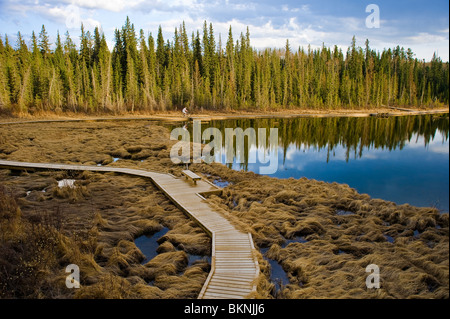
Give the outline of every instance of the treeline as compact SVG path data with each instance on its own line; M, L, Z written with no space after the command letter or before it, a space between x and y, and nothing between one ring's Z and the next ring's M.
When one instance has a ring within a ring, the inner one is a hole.
M397 105L418 106L449 105L449 65L435 55L429 63L415 58L412 51L398 47L377 52L371 49L367 40L365 48L357 47L355 37L346 53L337 48L303 49L293 50L287 40L285 48L257 50L251 47L249 29L235 41L231 27L226 42L215 38L213 26L205 21L202 32L198 30L189 36L183 23L176 29L172 41L164 39L161 26L155 39L151 33L147 37L142 29L137 36L133 23L127 18L123 28L115 30L115 44L111 51L108 47L104 34L96 27L92 34L81 26L80 44L78 48L67 31L63 39L57 34L56 43L52 45L44 25L38 36L34 32L28 45L19 31L16 45L11 44L7 35L0 39L0 109L18 112L42 111L107 112L162 111L184 107L220 110L248 109L315 108L331 109L340 108L372 108Z

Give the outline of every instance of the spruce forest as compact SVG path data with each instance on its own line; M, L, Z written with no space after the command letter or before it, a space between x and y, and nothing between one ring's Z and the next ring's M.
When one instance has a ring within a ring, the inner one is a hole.
M292 48L287 40L285 47L257 50L251 47L249 29L234 40L231 26L226 41L220 36L216 39L212 24L204 23L203 30L197 30L188 35L184 22L175 30L173 39L165 40L160 26L156 37L141 30L138 34L128 17L123 27L115 30L114 48L108 48L104 33L97 27L92 33L81 26L80 44L78 48L68 31L62 37L58 32L55 43L51 43L44 24L38 36L33 32L30 41L26 41L19 31L16 43L10 43L7 34L0 38L0 112L28 113L41 112L70 112L103 113L146 112L178 110L185 105L192 109L219 110L339 109L377 108L387 106L434 107L449 104L449 64L434 55L430 61L417 60L411 50L398 47L377 52L371 48L367 39L364 48L358 47L354 36L346 53L336 47L323 47L319 49Z

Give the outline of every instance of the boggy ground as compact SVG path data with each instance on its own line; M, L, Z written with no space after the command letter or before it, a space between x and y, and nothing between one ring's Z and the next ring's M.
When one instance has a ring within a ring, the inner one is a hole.
M448 298L449 252L448 214L441 215L437 210L396 204L360 194L346 185L303 179L281 180L249 173L233 171L220 164L194 164L189 168L213 180L220 178L231 183L220 196L209 197L210 204L244 231L251 232L258 248L269 248L265 256L279 262L288 275L290 283L276 294L269 278L270 264L258 254L262 272L256 298ZM186 253L210 254L210 242L205 233L190 221L145 179L108 174L82 173L75 176L78 188L61 190L56 187L56 180L66 176L64 172L19 173L1 170L0 181L8 187L20 208L19 229L32 229L40 234L53 233L39 231L38 224L56 229L57 239L65 243L47 256L58 256L53 262L47 261L46 291L27 295L48 297L59 296L94 298L120 297L137 298L196 298L210 267L205 261L186 268ZM0 126L0 158L11 160L117 166L161 171L179 175L182 167L174 165L169 158L170 146L169 131L160 125L147 121L42 123ZM160 255L147 265L139 265L143 257L132 240L143 233L153 233L163 226L171 228L160 245ZM4 223L3 251L8 250L14 260L29 250L17 246L25 238L32 239L30 231L15 232L16 246L11 244L11 223ZM89 271L82 272L82 288L74 294L66 292L64 266L70 261ZM381 289L366 289L366 267L371 264L379 265ZM9 255L2 253L2 262L7 264ZM286 245L286 240L303 239ZM2 220L12 220L11 213Z

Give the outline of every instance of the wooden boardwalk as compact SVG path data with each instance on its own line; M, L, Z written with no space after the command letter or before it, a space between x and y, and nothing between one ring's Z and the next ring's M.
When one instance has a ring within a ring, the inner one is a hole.
M204 196L216 192L220 193L221 189L203 179L194 184L182 178L177 178L173 175L134 169L114 167L40 163L31 163L0 160L0 168L15 169L28 169L32 170L39 169L83 171L104 172L112 172L150 178L155 185L176 205L198 223L212 238L212 257L211 270L198 298L203 299L237 299L244 298L252 292L256 290L255 281L259 273L259 266L254 251L255 249L251 235L238 231L227 219L217 212L213 211L206 202Z

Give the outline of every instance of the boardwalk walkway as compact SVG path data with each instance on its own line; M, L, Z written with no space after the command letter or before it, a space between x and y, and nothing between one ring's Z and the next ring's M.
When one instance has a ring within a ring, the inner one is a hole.
M250 234L246 234L239 231L224 217L211 209L204 199L203 195L220 191L218 187L204 180L199 181L195 184L182 178L177 178L172 175L141 170L115 167L36 163L30 163L0 160L0 168L15 169L39 169L108 172L112 172L150 178L153 182L171 201L192 218L212 237L212 263L210 273L199 295L199 299L210 299L214 298L225 299L234 299L243 298L256 289L254 282L259 273L258 263L253 252L255 248Z

